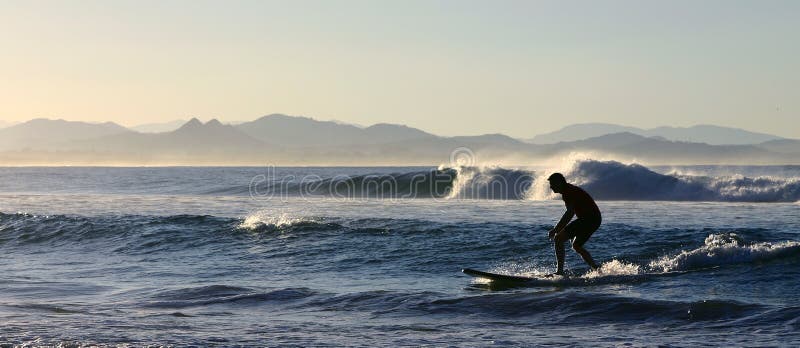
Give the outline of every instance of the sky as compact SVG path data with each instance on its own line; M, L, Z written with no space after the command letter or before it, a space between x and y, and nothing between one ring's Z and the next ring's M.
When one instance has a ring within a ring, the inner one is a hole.
M112 121L128 126L193 117L245 122L273 112L365 125L384 122L403 124L441 135L500 133L525 139L575 123L603 122L642 127L713 124L800 138L800 6L800 1L379 1L91 1L0 1L0 121L17 122L39 117L95 122Z

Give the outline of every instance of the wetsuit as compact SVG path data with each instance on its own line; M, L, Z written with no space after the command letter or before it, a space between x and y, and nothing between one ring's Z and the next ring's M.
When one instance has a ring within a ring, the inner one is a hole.
M573 245L582 246L599 227L602 220L601 214L599 209L592 197L581 188L567 183L561 194L566 206L568 210L572 210L578 218L571 222L565 227L563 232L568 239L575 238Z

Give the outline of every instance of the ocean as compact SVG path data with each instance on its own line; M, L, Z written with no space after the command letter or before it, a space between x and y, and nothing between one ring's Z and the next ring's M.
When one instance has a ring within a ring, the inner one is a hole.
M56 167L0 167L0 346L411 346L791 346L800 346L800 166L646 166L609 161L579 160L560 168L533 167L176 167L154 168ZM546 234L565 210L562 200L547 189L545 177L555 169L597 198L604 223L585 246L603 267L592 273L573 250L567 250L568 281L532 286L498 285L460 273L463 267L508 274L534 276L555 271L555 258Z

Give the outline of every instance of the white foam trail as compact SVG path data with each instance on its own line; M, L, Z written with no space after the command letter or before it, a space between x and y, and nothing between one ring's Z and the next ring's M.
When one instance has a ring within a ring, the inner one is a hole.
M547 279L559 284L601 284L634 281L647 277L673 272L679 272L708 267L762 261L800 253L800 242L792 241L786 241L774 243L763 242L747 244L735 233L710 234L705 240L702 247L659 258L650 262L647 266L620 261L615 259L602 264L598 270L592 270L581 276L567 279ZM527 263L509 262L494 267L489 271L493 273L540 278L552 272L552 267L539 266Z
M489 272L499 274L503 274L527 277L541 277L551 273L547 268L524 262L506 262L504 263L493 267L489 269Z
M786 241L775 243L762 242L745 245L741 238L733 232L728 234L711 234L705 240L705 245L693 250L683 251L676 255L663 257L653 261L647 266L651 269L664 272L682 271L705 267L731 264L746 263L761 260L766 260L794 253L800 252L800 242Z

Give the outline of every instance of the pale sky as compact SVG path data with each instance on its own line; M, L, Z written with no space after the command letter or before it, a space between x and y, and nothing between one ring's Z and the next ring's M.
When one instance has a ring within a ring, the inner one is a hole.
M132 125L193 117L231 121L250 120L273 112L368 125L381 122L404 124L442 135L501 133L526 138L573 123L604 122L643 127L713 124L800 138L800 1L434 1L30 1L0 1L0 120L16 122L41 117Z

